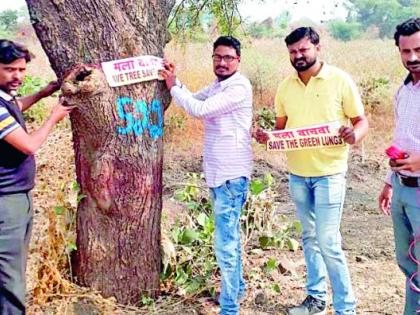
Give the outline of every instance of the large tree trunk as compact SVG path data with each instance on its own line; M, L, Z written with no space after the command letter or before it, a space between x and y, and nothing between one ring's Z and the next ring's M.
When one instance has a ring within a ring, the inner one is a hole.
M162 56L165 43L167 19L174 0L27 0L32 23L52 66L59 80L71 69L79 74L74 78L72 95L68 95L68 101L79 106L71 115L77 176L83 198L79 204L77 216L77 250L74 257L73 268L77 281L81 284L101 291L104 296L115 296L120 303L137 303L142 294L155 297L159 292L159 277L161 261L160 250L160 221L162 201L162 160L163 156L162 127L163 107L167 105L169 100L161 82L154 81L115 88L108 87L101 72L88 67L76 68L82 64L97 65L101 62L141 55L151 55ZM78 89L77 85L87 83L88 88Z

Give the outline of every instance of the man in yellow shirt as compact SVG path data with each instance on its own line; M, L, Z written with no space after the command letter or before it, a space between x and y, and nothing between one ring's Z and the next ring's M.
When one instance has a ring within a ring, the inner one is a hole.
M290 193L297 209L297 215L302 225L303 248L307 269L306 298L300 306L289 308L289 315L319 315L326 314L326 275L330 279L333 292L333 304L336 314L343 315L356 314L356 304L351 285L346 259L341 247L340 225L344 200L349 144L354 144L362 139L368 131L368 124L360 97L355 84L347 73L318 59L320 51L319 36L311 27L303 27L295 30L286 37L285 41L288 49L291 62L297 72L287 78L279 85L275 99L276 115L276 129L298 128L338 121L341 126L338 133L346 145L290 151L286 153L290 175L289 182ZM261 131L257 131L257 141L263 142L267 141L267 135Z

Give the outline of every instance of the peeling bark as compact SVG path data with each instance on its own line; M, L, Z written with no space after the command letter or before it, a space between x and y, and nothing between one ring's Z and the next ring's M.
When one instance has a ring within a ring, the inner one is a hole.
M161 132L163 109L169 102L169 95L164 89L163 83L154 81L115 88L108 87L99 66L100 62L142 55L162 56L166 37L166 23L173 1L157 0L146 1L126 0L27 0L32 24L58 78L63 81L62 90L67 104L78 106L71 115L77 177L82 194L86 196L78 205L77 222L77 250L73 258L73 268L77 281L81 284L99 290L105 296L115 296L120 303L137 303L142 294L153 297L159 294L159 277L161 261L160 248L160 222L162 202L162 169L163 145Z

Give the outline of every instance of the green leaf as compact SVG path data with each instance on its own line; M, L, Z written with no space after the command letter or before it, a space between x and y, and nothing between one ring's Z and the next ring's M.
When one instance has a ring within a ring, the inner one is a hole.
M155 301L151 298L144 295L142 295L141 298L141 303L144 305L152 305L154 302Z
M268 274L269 273L276 269L277 267L277 262L274 258L270 258L266 263L265 266L265 270Z
M261 248L266 249L268 248L276 245L276 241L274 237L265 235L259 237L259 241Z
M204 230L206 233L211 235L214 231L215 229L215 225L214 218L213 215L210 219L209 217L205 224L204 229Z
M187 229L183 231L180 237L180 243L183 244L190 244L199 238L199 233L196 231L192 229Z
M54 209L54 213L57 215L62 215L66 209L64 206L56 206Z
M299 246L299 242L296 240L292 238L288 238L287 243L288 249L292 251L294 251L298 250Z
M206 222L208 219L207 215L204 213L200 213L197 218L197 222L201 225L200 226L204 227L206 223Z
M216 288L217 287L213 286L209 288L209 292L212 297L214 298L216 295L216 291L217 293Z
M275 246L279 248L283 248L284 246L284 242L285 242L284 238L277 238L275 242Z
M185 288L186 292L190 294L196 292L206 283L199 279L194 279L185 286Z
M279 294L281 293L281 291L280 287L278 283L273 284L273 287L272 287L275 292Z
M272 186L274 183L274 178L271 173L266 173L264 177L264 181L268 187Z
M175 282L177 285L181 285L187 282L188 278L188 274L181 268L183 267L177 267L176 269L176 273Z
M261 180L257 179L258 180L253 180L250 185L250 190L251 194L255 195L259 195L266 187L266 186Z
M179 243L180 241L180 235L181 231L180 231L179 227L176 226L171 232L173 240L176 242L174 243Z
M185 196L184 191L177 191L174 196L177 201L185 201Z
M80 193L77 197L77 203L78 203L82 200L87 197L87 195L81 194Z
M294 229L300 234L302 233L302 226L300 222L301 221L294 221L293 224Z
M67 248L70 253L71 252L77 250L77 247L75 243L71 242L67 245Z
M80 191L80 187L78 183L75 181L74 182L73 180L71 189L76 192Z

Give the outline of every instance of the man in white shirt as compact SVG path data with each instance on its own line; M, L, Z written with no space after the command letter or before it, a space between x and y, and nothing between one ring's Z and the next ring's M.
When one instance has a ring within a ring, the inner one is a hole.
M161 73L171 94L177 105L183 108L192 116L203 119L205 128L204 151L204 170L206 181L210 189L215 217L215 253L221 271L222 285L219 301L222 315L235 315L239 313L239 299L244 295L245 287L242 270L240 235L240 214L246 199L252 166L251 130L252 120L252 89L249 80L239 73L240 56L240 42L232 36L221 36L213 43L213 69L217 78L213 83L196 93L189 92L176 78L174 64L165 61L165 69Z

